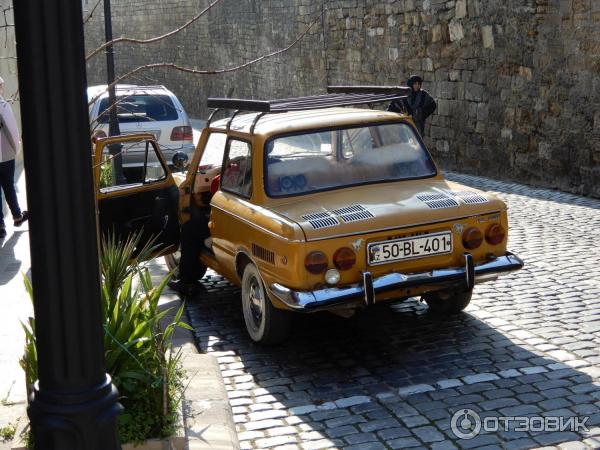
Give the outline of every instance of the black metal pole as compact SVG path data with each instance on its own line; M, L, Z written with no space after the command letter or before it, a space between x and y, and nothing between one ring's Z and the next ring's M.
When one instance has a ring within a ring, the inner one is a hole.
M86 92L86 79L81 1L77 0L17 0L14 5L24 148L24 162L27 179L27 199L30 212L30 242L39 378L34 387L28 411L37 450L120 450L115 418L120 411L117 392L106 372L104 358L98 241Z
M113 84L115 79L114 58L113 45L108 45L106 49L107 83L109 87L108 89L110 110L109 111L109 136L115 136L120 134L120 130L117 115L117 110L115 88ZM120 185L126 181L123 173L122 158L122 144L114 144L109 146L109 150L113 158L113 164L117 181ZM113 40L112 33L112 21L110 0L104 0L105 36L105 42L109 42Z

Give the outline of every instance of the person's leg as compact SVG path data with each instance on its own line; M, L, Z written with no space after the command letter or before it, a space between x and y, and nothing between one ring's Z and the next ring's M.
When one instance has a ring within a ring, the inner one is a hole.
M11 160L0 163L1 168L0 171L3 174L0 176L2 188L6 197L6 201L11 211L13 218L17 218L21 216L21 210L19 206L14 183L15 160Z
M198 259L199 254L202 244L203 236L202 231L202 222L199 218L192 215L192 219L181 226L180 242L179 279L169 282L169 286L173 289L186 296L192 296L201 286L198 280L202 275L201 265Z
M1 163L0 164L3 166L2 171L3 172L2 179L2 188L5 194L7 203L12 213L14 225L19 226L28 219L29 216L27 211L21 211L18 201L14 182L15 164L15 159Z
M0 238L4 238L6 236L6 232L4 220L3 205L2 198L2 194L4 183L5 172L3 163L0 163Z
M197 281L198 265L198 255L200 248L200 243L197 235L196 234L196 228L193 220L188 220L181 228L180 242L181 254L179 265L179 278L183 283L190 284Z

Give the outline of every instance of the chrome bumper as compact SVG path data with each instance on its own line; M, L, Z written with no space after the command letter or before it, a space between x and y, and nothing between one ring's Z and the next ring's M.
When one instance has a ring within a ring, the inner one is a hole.
M465 253L465 266L457 268L437 269L427 272L410 274L392 273L374 279L369 272L363 272L363 281L342 287L325 288L313 291L294 291L275 282L269 287L272 294L290 308L298 311L309 312L331 309L339 306L350 307L369 306L374 303L375 295L393 290L408 289L412 287L433 286L439 288L471 290L476 282L488 281L494 279L500 274L520 270L523 266L523 261L514 254L508 252L503 256L477 264L473 263L472 255Z

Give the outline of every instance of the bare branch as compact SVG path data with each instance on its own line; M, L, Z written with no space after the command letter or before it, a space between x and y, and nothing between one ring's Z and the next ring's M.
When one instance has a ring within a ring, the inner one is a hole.
M93 7L89 13L86 17L83 22L84 25L91 19L95 11L99 5L102 0L97 0L96 4Z
M10 27L14 27L14 23L9 25L7 17L7 12L11 11L14 7L12 5L8 7L3 9L4 23L4 25L2 25L2 29L3 27L5 31L5 43L4 47L7 48L8 42L8 28Z
M7 103L8 102L12 104L18 101L19 101L19 89L17 89L14 94L7 99Z
M286 47L267 54L233 67L224 69L208 70L198 70L193 68L185 67L172 63L156 63L140 66L118 77L114 82L107 86L107 90L116 85L125 79L131 77L139 72L150 69L161 68L169 68L196 75L211 75L228 73L240 70L255 64L261 61L281 54L289 50L297 44L313 27L327 11L325 8L292 43ZM96 97L90 100L89 105L90 105L99 97Z
M160 41L176 34L195 22L205 14L215 5L222 0L215 0L207 6L204 10L180 27L163 35L148 39L139 39L125 38L123 37L114 39L105 43L86 56L86 61L90 59L108 47L118 43L122 43L124 42L138 44L146 44Z

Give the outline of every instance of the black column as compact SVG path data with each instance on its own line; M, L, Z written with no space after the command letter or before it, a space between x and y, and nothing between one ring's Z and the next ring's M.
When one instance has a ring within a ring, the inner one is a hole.
M29 229L37 345L39 364L39 380L36 384L28 410L37 450L109 450L120 449L115 421L120 409L115 388L106 372L104 360L98 241L86 92L82 11L80 0L18 0L14 3L24 148L28 206L31 213Z
M115 136L120 134L120 129L117 114L117 109L115 87L113 84L115 80L114 58L113 45L106 46L106 58L107 74L108 96L110 109L109 112L109 136ZM113 155L113 164L116 180L118 184L123 184L127 182L123 172L122 159L122 144L113 144L109 146L110 155ZM105 34L105 41L109 42L113 40L112 31L112 26L111 5L110 0L104 0Z

